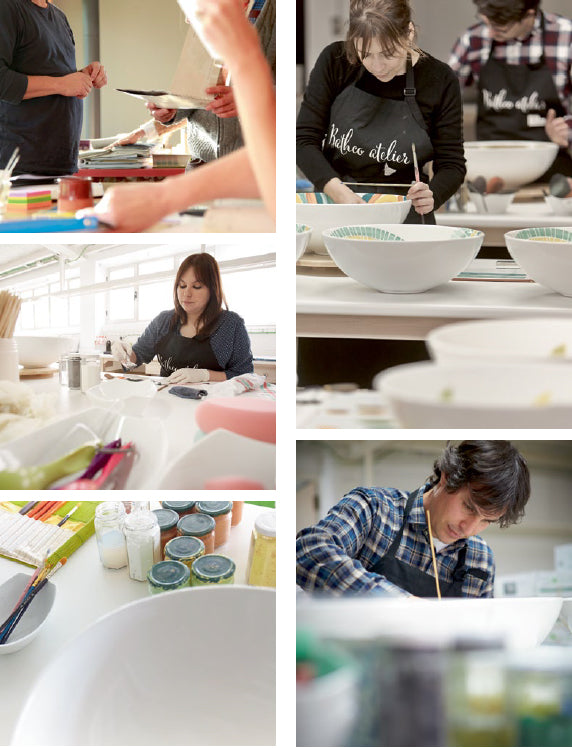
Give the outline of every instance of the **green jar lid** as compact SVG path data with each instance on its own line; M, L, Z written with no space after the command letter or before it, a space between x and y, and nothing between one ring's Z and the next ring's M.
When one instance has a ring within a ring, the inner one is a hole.
M210 501L202 502L198 501L197 504L198 511L213 516L217 516L228 513L232 510L232 502L226 501Z
M177 526L182 535L197 536L201 537L210 533L215 529L216 523L213 517L200 513L193 514L187 515L180 519Z
M154 586L165 589L175 589L188 583L190 576L190 570L186 565L179 561L168 560L159 562L153 565L148 574L148 582Z
M170 539L165 546L165 557L174 560L180 560L194 558L199 554L203 554L205 550L205 546L203 542L200 538L192 536L183 536L185 535Z
M201 581L210 582L217 580L230 578L234 575L236 568L234 561L226 556L212 554L202 556L195 560L192 565L192 570L195 577Z
M195 501L161 501L162 508L172 510L176 512L183 512L192 510L197 502Z
M176 526L179 520L179 515L174 511L170 509L155 509L154 512L157 517L161 532L170 529Z

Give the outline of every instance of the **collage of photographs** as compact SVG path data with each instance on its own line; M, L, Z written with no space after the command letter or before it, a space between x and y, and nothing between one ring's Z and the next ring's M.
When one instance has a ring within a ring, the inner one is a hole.
M0 502L0 746L324 746L357 747L572 746L572 4L567 0L123 0L0 0Z

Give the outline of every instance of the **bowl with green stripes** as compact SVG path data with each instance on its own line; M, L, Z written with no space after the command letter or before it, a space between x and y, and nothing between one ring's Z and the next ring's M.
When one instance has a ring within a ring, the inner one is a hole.
M510 254L521 268L525 272L536 282L561 295L572 297L572 226L568 227L537 227L510 231L505 234L506 245Z
M340 269L347 275L366 286L385 293L420 293L447 282L460 273L475 257L484 239L484 233L471 229L453 227L415 224L391 225L369 224L349 224L324 230L322 236L328 251Z
M305 251L312 232L312 228L305 224L296 223L296 260L299 260L301 258Z

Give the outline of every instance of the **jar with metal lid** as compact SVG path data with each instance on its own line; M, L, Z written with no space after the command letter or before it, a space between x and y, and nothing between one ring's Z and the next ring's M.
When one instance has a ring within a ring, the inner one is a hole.
M200 538L205 547L205 554L213 554L215 545L215 528L216 524L214 518L208 515L200 513L195 513L181 518L178 523L177 528L178 535L185 536L192 536Z
M198 512L206 514L212 517L215 521L215 534L214 547L216 548L225 543L229 540L230 534L232 515L232 502L226 501L207 501L203 502L199 501L197 505Z
M175 511L168 509L157 509L153 511L157 518L161 534L160 542L161 544L161 558L164 558L164 548L166 543L177 535L177 524L179 520L179 516Z
M179 561L168 560L156 563L149 571L147 576L149 592L153 594L185 588L189 586L190 574L189 568L183 563Z
M186 565L191 570L193 561L205 554L205 546L201 539L193 536L179 536L169 540L165 547L165 560L175 560L180 561Z
M238 525L242 521L244 501L232 501L232 515L231 526L233 527Z
M194 512L197 502L195 501L162 501L161 504L163 509L167 509L176 511L180 518L181 517Z
M121 501L106 501L100 503L96 506L94 525L100 560L104 567L112 569L119 569L124 567L128 564L126 542L124 532L125 511Z
M126 515L124 527L126 541L130 578L139 581L145 581L149 571L153 565L161 560L160 549L160 529L156 515L151 511L139 509Z
M225 556L214 554L210 554L201 557L195 560L192 565L191 576L191 586L200 586L214 584L233 584L236 567L235 563L229 558Z
M68 358L68 386L70 389L81 390L81 356L77 354L70 354Z
M274 509L261 514L256 518L251 538L246 579L248 584L253 586L276 587L276 513Z

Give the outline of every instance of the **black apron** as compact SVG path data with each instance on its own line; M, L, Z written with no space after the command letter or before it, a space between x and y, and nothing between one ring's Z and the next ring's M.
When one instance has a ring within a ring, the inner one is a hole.
M401 527L386 554L368 571L381 575L400 588L418 597L437 597L435 577L395 557L401 542L405 525L414 502L419 497L422 487L410 495L405 508L403 522ZM488 577L487 573L480 569L465 567L467 545L465 544L459 554L452 581L448 582L439 579L440 592L442 597L462 597L462 588L464 579L467 574L471 574L485 581Z
M549 109L554 109L558 118L566 114L559 97L552 74L546 63L545 52L545 19L541 11L542 51L539 63L529 64L510 64L493 58L495 43L493 39L488 60L481 70L479 78L479 92L477 122L477 140L523 140L548 141L543 122ZM538 181L546 182L553 173L562 173L572 176L572 159L566 149L560 149L556 159L550 168Z
M415 99L416 92L412 62L408 56L406 75L406 86L403 101L384 98L359 89L355 82L343 90L336 98L332 104L328 129L324 140L323 153L344 182L397 183L409 184L415 180L412 151L412 144L415 143L421 181L427 182L428 178L422 171L423 166L433 158L433 148L420 110ZM409 188L351 187L356 192L375 192L393 194L406 194ZM421 223L421 217L412 206L404 223ZM435 224L435 218L433 212L425 215L425 224Z
M222 371L213 351L209 338L199 340L196 336L191 338L182 336L179 331L175 330L165 335L159 342L157 346L157 357L161 367L160 376L165 377L182 368L202 368L217 371Z

